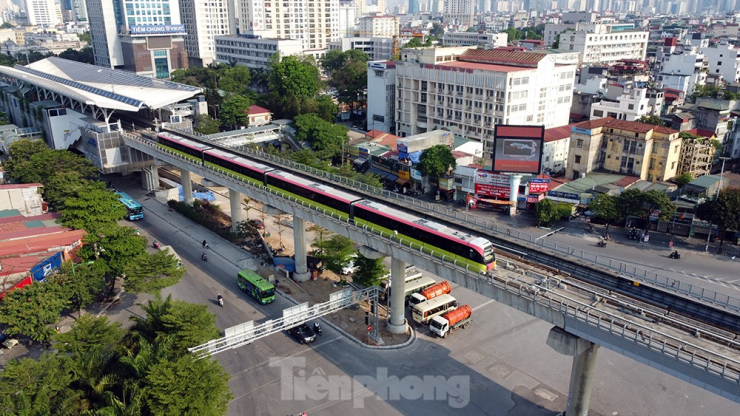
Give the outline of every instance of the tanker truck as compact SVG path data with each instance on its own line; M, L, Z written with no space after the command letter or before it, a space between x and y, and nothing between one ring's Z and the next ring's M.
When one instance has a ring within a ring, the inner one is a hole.
M445 338L450 331L459 328L463 328L472 321L472 310L468 305L464 305L448 312L443 315L432 318L429 325L431 331L440 337Z
M443 281L425 289L417 293L411 294L409 298L409 305L412 309L416 305L431 299L442 295L451 293L451 289L450 285L448 281Z

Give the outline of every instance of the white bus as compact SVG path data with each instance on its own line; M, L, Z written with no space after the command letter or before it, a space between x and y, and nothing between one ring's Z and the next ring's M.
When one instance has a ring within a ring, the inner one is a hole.
M443 314L453 309L457 308L458 304L456 299L449 294L445 294L414 306L412 312L413 319L416 323L427 325L432 318Z
M381 291L383 291L389 295L391 290L391 278L389 274L385 279L381 281L380 285ZM418 273L413 273L405 275L405 281L407 287L410 282L420 279L423 275L417 272Z
M404 305L408 306L410 298L412 294L417 293L427 288L432 286L437 283L433 278L422 276L414 280L408 282L405 286L404 301ZM393 290L392 288L389 290Z

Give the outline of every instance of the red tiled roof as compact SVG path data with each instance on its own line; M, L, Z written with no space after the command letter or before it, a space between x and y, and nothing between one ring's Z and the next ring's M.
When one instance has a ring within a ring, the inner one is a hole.
M560 140L570 137L572 125L559 126L561 127L550 128L545 130L545 134L544 141L549 142Z
M515 65L531 67L536 67L541 60L545 58L545 54L499 50L492 50L472 49L466 51L458 57L459 61L483 63L506 65Z
M708 130L696 129L692 129L690 130L685 131L687 132L701 137L710 138L715 136L717 135L713 132Z
M634 121L618 120L610 117L600 119L587 121L575 124L574 127L586 129L593 129L601 127L609 127L639 133L646 133L652 130L660 133L671 134L679 132L669 128L640 123Z
M43 187L43 184L37 183L29 183L25 184L6 184L0 185L0 190L19 189L29 188L36 187Z
M269 110L259 106L255 105L251 105L247 110L247 115L252 115L270 113L270 111Z
M629 176L625 176L619 180L614 183L617 186L625 188L633 184L639 180L641 179L638 177Z

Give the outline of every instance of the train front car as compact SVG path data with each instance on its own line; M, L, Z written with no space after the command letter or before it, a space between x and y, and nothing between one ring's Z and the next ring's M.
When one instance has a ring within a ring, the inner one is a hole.
M212 148L205 144L190 140L178 135L167 132L161 132L157 134L157 138L160 145L166 147L179 153L188 159L202 163L203 161L203 152Z
M206 165L214 165L232 172L242 177L246 182L259 187L265 186L265 173L273 170L273 168L255 161L243 158L236 154L217 149L212 149L204 152L204 161Z
M424 247L426 252L432 252L437 256L445 256L448 261L452 261L482 273L492 269L495 265L495 259L490 241L486 246L487 240L451 228L445 225L431 221L422 218L376 202L364 200L354 204L354 223L359 226L367 226L385 234L393 234L406 244L411 244Z

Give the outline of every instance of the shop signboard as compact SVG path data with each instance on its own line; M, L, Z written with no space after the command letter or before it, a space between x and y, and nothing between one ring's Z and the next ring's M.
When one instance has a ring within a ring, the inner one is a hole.
M504 187L485 184L475 183L475 191L476 195L483 196L490 196L500 198L510 198L510 189L508 186Z
M544 193L549 190L549 179L535 178L529 181L529 194Z

